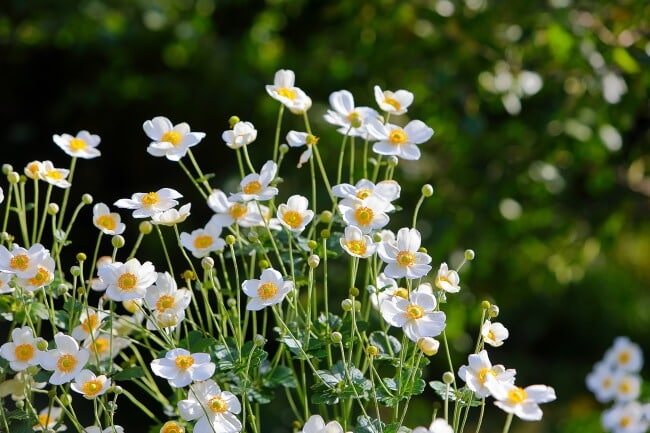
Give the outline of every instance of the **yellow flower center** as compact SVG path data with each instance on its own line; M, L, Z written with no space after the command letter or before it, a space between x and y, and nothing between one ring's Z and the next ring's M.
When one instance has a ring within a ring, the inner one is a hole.
M102 355L108 353L110 349L110 341L105 337L95 337L94 342L90 345L89 349L93 354Z
M310 146L311 145L315 145L318 143L319 139L320 138L311 134L308 134L306 137L306 145Z
M185 433L185 429L176 422L174 421L167 421L161 428L160 433Z
M625 427L629 426L632 422L631 418L627 416L625 416L620 419L619 424L621 427Z
M34 176L36 176L38 174L40 166L40 164L36 162L32 163L27 165L27 170Z
M117 284L120 289L124 291L129 291L133 290L137 283L137 276L131 273L123 273L118 279Z
M396 260L397 262L400 266L409 267L415 264L416 261L415 254L409 251L400 251L397 255Z
M26 362L33 358L34 354L34 347L30 344L22 344L15 347L15 356L19 361Z
M185 371L189 369L194 363L194 358L190 355L180 355L176 357L175 362L176 366L181 370Z
M279 88L277 91L278 95L287 98L291 100L295 100L297 95L295 91L291 89L282 87L284 88Z
M154 205L159 202L160 199L158 194L155 192L150 192L146 194L141 198L141 203L146 207L150 207Z
M70 147L72 151L78 151L83 150L87 147L87 143L82 139L76 138L72 138L69 142Z
M208 402L208 406L211 411L215 413L223 413L227 411L228 409L228 405L225 400L221 397L217 396L211 398Z
M405 144L408 140L408 136L406 132L402 129L393 129L389 134L389 141L394 145L401 145Z
M399 110L401 109L401 105L396 99L388 97L386 97L383 102L392 106L396 109L394 110Z
M275 296L278 290L277 286L273 283L269 282L265 282L267 283L262 284L258 287L257 294L258 292L258 297L263 300L267 300Z
M31 286L39 286L45 284L50 280L50 276L51 276L48 270L42 267L39 267L36 274L31 278L28 280Z
M163 142L168 142L175 146L179 145L182 139L182 138L179 132L175 131L168 131L163 134L161 138L162 143Z
M63 176L61 172L56 170L50 170L46 172L45 176L52 179L57 180L59 180L63 178Z
M102 389L102 382L96 379L84 383L82 386L82 390L85 395L90 396L94 396L98 394Z
M260 182L256 180L255 180L248 183L242 187L242 189L245 194L255 194L259 193L262 189L262 186Z
M602 382L602 386L605 388L610 388L612 385L612 380L609 378L604 378Z
M195 248L200 249L205 249L209 247L213 244L213 238L209 235L198 235L194 240L194 244Z
M34 428L39 428L44 429L48 427L50 423L50 421L49 417L47 413L42 414L38 415L37 419L38 421ZM52 423L54 423L54 420L52 420Z
M116 222L112 216L108 215L102 215L97 218L96 223L100 226L108 230L114 230L116 226Z
M68 373L74 370L77 363L77 359L73 355L69 354L65 354L60 357L57 362L57 366L58 370L63 371L61 372Z
M630 353L626 351L622 351L618 356L618 362L621 364L626 364L630 362L631 357Z
M416 320L422 318L425 314L425 313L424 309L420 306L416 304L410 304L410 305L406 307L406 314L409 319Z
M24 254L20 254L15 256L10 259L10 263L9 264L11 269L23 271L27 269L30 261L28 256Z
M508 391L508 400L511 402L516 404L524 402L527 398L527 394L525 390L516 386Z
M488 331L486 338L489 340L495 341L496 339L494 332L490 330L491 331Z
M303 219L300 213L296 211L292 210L287 210L283 215L283 221L292 228L294 228L294 229L298 227L302 224L303 220Z
M174 297L169 295L164 295L160 297L156 303L156 307L157 311L161 313L170 308L173 308L175 303Z
M372 194L372 190L370 189L365 188L363 189L359 189L356 194L356 197L363 200L364 199L365 199Z
M354 214L356 219L359 224L365 226L371 224L374 218L374 213L372 209L368 207L360 207L355 210Z
M91 333L91 332L99 327L99 319L97 315L95 314L91 314L82 322L81 326L83 330L87 333Z
M447 283L451 284L449 280L446 276L436 276L435 281L435 285L440 289L444 288L442 287L443 283Z
M485 383L487 379L487 375L490 375L495 376L495 373L493 369L489 368L482 368L478 373L478 378L481 383Z
M630 393L632 389L629 382L624 380L619 385L619 391L624 394L626 394Z
M351 252L358 255L363 255L365 254L367 249L366 246L365 242L361 240L352 240L347 242L346 241L346 245Z
M236 220L244 216L248 211L247 206L243 204L239 203L235 203L228 208L228 213Z
M397 288L392 295L400 297L404 299L408 299L408 291L406 288L400 287L401 288Z

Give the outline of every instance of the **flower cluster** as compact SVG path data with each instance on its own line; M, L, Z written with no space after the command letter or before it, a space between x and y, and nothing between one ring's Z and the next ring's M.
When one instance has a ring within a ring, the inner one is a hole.
M539 404L555 400L554 389L545 385L515 386L515 371L490 362L485 346L500 347L509 336L505 325L494 321L499 308L485 301L476 349L457 371L465 386L457 386L446 331L450 314L442 309L461 289L460 270L475 257L471 249L455 267L432 257L417 226L421 205L434 191L426 184L406 227L397 216L402 187L394 178L397 166L416 162L435 131L420 120L405 118L415 98L411 91L374 89L375 108L356 105L351 91L333 91L325 118L341 140L336 168L327 167L319 149L326 140L313 133L308 115L313 100L296 84L294 71L280 70L265 91L280 104L272 154L254 163L248 150L259 134L253 123L232 116L227 131L220 131L223 144L236 157L238 173L232 190L210 184L214 176L204 171L192 151L207 135L160 115L143 123L143 151L178 165L198 190L198 201L213 213L199 225L190 218L191 203L179 204L185 195L168 185L154 185L127 198L110 197L95 204L86 220L96 228L97 241L91 257L79 252L72 266L64 267L73 225L84 217L82 208L93 203L93 197L85 193L75 210L66 214L76 161L101 157L99 136L85 132L52 136L55 144L71 157L70 169L55 168L50 161L29 162L22 177L8 165L3 167L8 183L6 219L15 212L18 230L0 235L0 295L1 319L11 322L10 337L0 348L0 399L12 395L14 411L1 401L0 430L64 431L68 426L85 433L122 433L126 430L116 424L118 401L130 400L160 433L229 433L262 431L260 407L281 398L295 422L294 432L323 433L402 431L409 402L427 390L423 375L431 357L444 350L450 367L441 381L428 383L445 403L444 416L432 411L430 427L415 427L414 433L460 433L469 412L490 397L505 414L507 431L514 416L529 421L543 418ZM293 174L284 164L292 148L302 148L296 165L307 184L282 181ZM72 408L83 399L93 401L94 425L84 427ZM154 229L160 244L161 257L145 258L140 244ZM304 119L304 129L281 132L285 110ZM139 235L126 252L126 227L136 221ZM161 411L144 406L138 392L162 403ZM37 411L34 401L41 392L50 396L47 407ZM45 198L37 193L42 180L48 184ZM131 210L131 219L122 219L119 210ZM58 203L54 186L64 189ZM634 380L626 384L632 395Z

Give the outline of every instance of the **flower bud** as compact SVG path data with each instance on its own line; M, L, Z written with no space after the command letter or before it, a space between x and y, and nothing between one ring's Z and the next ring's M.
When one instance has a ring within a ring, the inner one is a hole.
M124 391L124 389L120 386L118 385L113 387L113 393L118 394L118 395L123 393Z
M123 236L119 235L114 235L111 240L112 246L115 248L120 248L124 247L125 243L125 240Z
M228 235L225 237L225 241L228 246L230 246L234 245L236 241L236 237L233 235Z
M48 349L48 343L45 339L41 338L38 338L36 344L36 348L37 346L38 350L44 351Z
M230 308L236 308L237 304L237 303L236 299L232 298L228 298L226 302L227 306Z
M132 314L139 310L139 306L142 302L142 300L140 299L134 299L130 300L126 300L122 302L122 306L124 307L126 311Z
M312 239L313 240L309 240L307 243L308 248L312 251L316 249L318 246L318 242Z
M395 167L397 166L399 161L397 157L398 156L392 155L388 158L387 162L390 167Z
M286 154L289 150L289 146L287 144L283 143L279 146L279 150L280 154Z
M426 184L422 186L421 191L422 195L427 198L432 196L434 192L432 185L428 184Z
M379 350L376 346L372 345L369 345L366 349L366 353L370 356L376 356L379 354Z
M7 176L8 182L11 184L15 184L19 182L20 181L20 177L19 173L13 171L7 174Z
M490 318L494 318L498 316L499 314L499 308L498 306L493 304L494 305L491 305L488 311L488 314Z
M66 294L68 291L68 286L65 284L58 284L56 288L56 292L58 296L62 296Z
M489 301L485 300L481 302L481 309L486 310L487 310L491 307L491 303Z
M81 275L81 269L80 267L75 265L76 266L71 266L70 271L70 272L73 276L77 277Z
M3 164L2 167L2 173L6 175L13 171L13 169L12 165L8 164Z
M150 221L142 221L139 225L139 232L144 235L146 235L150 234L153 228L153 226Z
M259 347L263 347L267 341L265 337L259 334L258 334L253 338L253 342L255 346Z
M454 374L451 372L448 371L443 374L442 379L443 383L448 384L446 385L452 384L455 380Z
M259 242L259 234L255 231L250 231L247 236L248 241L252 243L256 243Z
M320 234L323 239L328 239L330 236L330 231L326 229L323 229Z
M266 260L263 259L258 262L258 265L262 270L266 269L270 267L270 263Z
M23 401L25 400L19 400L14 403L17 409L21 410L24 409L25 402Z
M49 203L47 209L47 213L52 216L52 215L56 215L59 211L59 205L55 203Z
M82 252L79 252L76 256L77 261L82 262L86 260L87 258L86 254Z
M427 249L424 247L420 247L418 250L418 252L425 253L425 254L427 253Z
M93 203L94 199L92 195L88 193L84 193L86 194L83 194L81 200L83 204L88 205Z
M72 402L72 398L70 394L66 393L60 396L60 400L62 405L65 406L69 406Z
M349 296L354 297L360 296L359 295L359 289L355 287L353 287L349 289Z
M240 122L240 118L237 116L234 115L230 117L228 121L230 128L233 128L236 124Z
M337 344L341 343L343 337L341 333L336 331L331 333L330 339L332 343Z
M181 277L185 280L196 280L197 278L196 274L191 270L187 269L189 270L185 270L181 275Z
M427 356L432 356L438 353L439 348L440 344L436 339L429 337L425 337L418 340L417 344L419 349Z
M5 232L0 233L0 240L3 242L11 242L13 239L12 235L5 231Z
M320 262L320 258L318 255L314 254L310 255L307 261L310 268L314 269L314 268L318 267L318 266Z
M169 421L164 424L163 425L160 430L160 433L185 433L185 431L184 427L179 424L178 422L174 421Z
M326 211L328 210L321 212L320 217L320 221L327 224L331 222L333 217L333 215L331 211Z
M214 259L211 257L203 257L201 260L201 265L204 270L206 270L206 271L211 269L214 268Z
M351 311L354 306L354 304L352 300L350 299L344 299L341 303L342 310L347 312Z
M356 312L362 311L361 310L361 302L357 300L354 300L354 308Z
M474 260L475 256L475 252L471 249L467 249L466 251L465 249L464 256L465 260L470 261Z

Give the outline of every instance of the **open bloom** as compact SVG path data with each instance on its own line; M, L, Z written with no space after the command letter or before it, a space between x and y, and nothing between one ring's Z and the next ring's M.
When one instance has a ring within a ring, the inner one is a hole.
M459 292L461 288L459 285L460 280L457 271L448 269L447 263L443 262L440 266L438 270L437 275L435 279L435 283L436 287L449 293L455 293Z
M232 129L224 131L222 134L222 138L226 145L232 149L238 149L253 142L257 136L257 131L252 123L240 121L235 124Z
M83 369L89 358L89 353L87 349L83 348L80 349L76 340L72 337L59 332L53 337L56 344L56 349L49 350L42 355L40 364L42 368L49 371L54 371L49 381L52 385L59 385L69 382Z
M639 372L643 364L643 354L638 344L633 342L627 337L617 337L612 347L608 349L604 356L604 361L615 369L635 373Z
M69 134L53 135L53 140L67 155L84 159L91 159L100 156L101 152L97 148L101 140L98 135L92 134L85 130L82 130L74 137Z
M83 348L87 349L89 356L89 362L93 364L97 364L103 361L114 358L123 349L129 345L129 341L128 339L103 333L101 333L95 336L87 338L82 344Z
M205 133L201 132L191 132L189 125L185 122L175 125L167 118L162 116L158 116L143 123L143 128L145 133L152 141L147 149L148 153L154 156L160 157L164 156L171 161L178 161L185 156L189 148L195 146L205 137Z
M385 321L393 326L400 327L408 338L415 342L422 338L429 337L434 337L440 334L444 330L445 326L446 317L444 312L435 310L437 304L434 296L428 293L412 292L407 300L397 296L383 301L380 307L381 314Z
M342 427L338 421L332 421L326 424L324 420L320 415L312 415L305 423L300 433L343 433L344 431Z
M135 257L124 263L119 262L115 262L102 266L98 270L98 275L102 282L106 287L106 295L109 299L120 302L125 300L143 298L146 293L146 289L156 281L157 275L153 265L148 261L141 264Z
M121 222L121 216L117 213L111 213L107 205L103 203L98 203L93 206L93 223L99 230L108 235L118 235L123 233L126 227L124 223Z
M105 393L109 388L111 384L111 380L104 375L97 376L91 370L83 369L75 376L74 382L70 385L71 389L83 395L87 399L92 399Z
M294 195L288 198L287 204L279 204L277 211L277 216L280 223L294 233L301 233L309 222L313 219L314 213L313 211L308 209L309 201L304 197L300 195Z
M186 349L179 348L168 351L164 358L156 359L151 362L151 368L154 374L168 380L171 387L184 387L195 381L201 381L209 379L213 374L216 368L215 364L210 361L210 355L207 353L191 353Z
M289 292L293 289L294 285L292 281L287 281L283 280L281 273L271 268L267 268L261 274L260 279L245 280L242 284L242 289L246 295L250 297L246 307L247 310L259 310L265 307L280 303Z
M24 371L20 371L11 379L6 379L0 383L0 399L10 395L13 401L25 400L27 397L31 397L31 390L38 389L43 389L48 383L34 381L34 376Z
M356 204L362 203L372 196L384 202L384 206L383 211L390 212L396 208L390 203L399 198L401 190L400 186L396 181L390 180L381 181L376 184L366 179L361 179L354 185L345 183L333 186L332 191L333 195L344 199L338 203L344 206L352 207Z
M65 169L55 168L51 161L43 161L41 168L40 166L39 178L43 180L52 185L65 189L70 187L71 183L67 179L69 174L69 170Z
M475 393L477 397L483 398L493 394L492 385L505 384L513 384L515 379L516 371L513 369L507 369L502 365L492 365L486 351L482 350L477 354L470 354L468 358L468 365L461 366L458 373L459 377L466 383L468 388Z
M185 317L185 310L189 305L191 301L191 292L187 289L178 289L175 280L168 272L158 273L155 284L147 288L146 294L144 299L145 303L152 313L151 319L147 321L147 329L153 330L159 327L164 328L174 326L181 322Z
M648 410L647 405L642 405L637 401L631 401L623 404L617 404L603 412L601 419L602 426L606 430L615 433L645 433L650 425L650 421L647 416Z
M502 345L504 340L508 338L509 332L506 327L502 324L498 322L492 322L487 320L482 324L481 331L481 336L483 337L483 341L493 347L498 347Z
M435 131L419 120L413 120L403 127L391 124L384 124L377 121L370 121L367 125L367 129L371 137L379 141L373 145L373 151L378 154L387 156L394 155L406 160L416 160L420 158L421 154L420 150L417 145L421 144L429 140L433 135Z
M355 107L353 95L347 89L330 93L329 101L331 107L323 117L329 123L340 127L336 130L342 134L352 136L358 136L367 138L367 132L365 128L365 124L366 120L371 118L376 119L380 118L379 112L369 107Z
M275 73L273 85L266 85L266 92L273 98L280 102L290 110L293 114L301 114L308 110L312 104L311 98L305 94L305 92L299 88L294 86L295 80L295 73L291 70L279 70Z
M367 258L371 256L375 253L377 246L368 235L364 235L362 231L358 227L352 226L347 226L344 231L344 235L340 240L341 247L349 254L354 257L363 258Z
M82 310L79 320L80 324L73 328L71 335L78 341L82 341L97 333L100 329L103 321L108 315L107 313L101 310L97 310L88 308Z
M427 430L425 427L417 427L411 431L413 433L453 433L453 429L445 420L441 418L436 418L431 424Z
M85 428L82 432L83 433L124 433L124 428L118 425L114 425L106 428L102 430L101 427L95 426L90 426ZM181 433L183 432L178 432Z
M501 383L497 386L491 387L493 396L496 400L495 405L508 413L512 413L523 420L532 421L536 421L541 419L543 414L538 404L549 402L556 399L554 388L544 385L532 385L525 388L521 388L509 383Z
M16 286L21 287L25 290L32 291L50 284L54 279L55 261L49 254L41 260L40 263L36 264L36 268L32 276L24 278L17 277L15 282Z
M374 86L374 91L375 99L379 107L384 111L390 114L397 115L404 114L412 103L415 96L409 91L400 89L394 92L387 90L383 91L379 86Z
M619 380L620 372L613 369L610 365L603 362L598 362L587 376L586 381L587 388L593 393L599 402L604 403L613 400L616 393L616 386Z
M15 244L10 252L5 246L0 245L0 271L15 275L19 278L32 278L38 270L39 265L43 264L46 258L50 257L49 252L42 244L37 243L32 245L28 250Z
M201 258L210 254L211 252L220 250L224 248L225 242L221 237L222 227L214 215L203 228L194 230L190 233L183 232L180 234L181 244L192 253L193 256L197 258Z
M34 336L33 331L30 327L25 326L20 328L15 328L12 332L12 341L5 343L0 346L0 356L8 361L11 369L17 372L24 370L30 366L39 364L43 352L37 348L37 340Z
M170 188L162 188L155 192L141 193L136 193L132 195L131 199L119 199L114 204L115 206L133 210L133 218L143 218L150 217L154 214L170 209L178 204L177 198L182 198L181 194L175 190Z
M186 400L182 400L178 402L178 406L179 412L182 418L188 421L198 420L195 425L193 431L196 433L236 433L241 430L242 424L236 416L241 410L241 405L236 396L230 392L221 390L219 386L211 378L205 381L194 383L191 387Z
M51 431L58 424L62 414L63 410L61 407L54 406L52 407L47 407L41 410L37 418L37 424L33 426L33 431ZM55 429L56 432L64 431L68 428L64 425L61 425Z
M246 176L240 183L241 192L231 195L230 200L234 202L239 201L245 202L253 200L260 201L266 201L278 194L278 189L269 185L276 176L277 168L277 164L272 161L267 161L263 166L259 174L253 173Z
M346 224L358 227L364 233L368 233L383 228L389 221L389 217L385 212L388 204L386 201L378 197L372 195L361 201L348 201L342 200L337 207L343 219Z
M235 223L241 227L251 227L263 225L263 219L255 203L251 201L243 203L230 201L224 192L220 190L213 190L207 200L208 205L216 214L213 218L217 224L223 227L227 227Z
M176 208L172 208L162 212L158 212L153 214L151 218L152 224L167 226L173 226L182 222L186 220L189 215L190 215L191 203L183 204L178 210Z
M421 237L419 231L415 229L402 228L398 231L396 243L386 242L380 242L378 249L378 253L380 257L387 265L384 271L386 277L414 279L425 276L431 269L430 263L432 258L427 254L418 251L421 243Z

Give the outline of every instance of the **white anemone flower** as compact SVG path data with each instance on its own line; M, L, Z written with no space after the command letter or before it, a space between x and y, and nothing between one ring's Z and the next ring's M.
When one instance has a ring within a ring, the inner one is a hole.
M63 410L61 407L55 406L50 407L48 406L40 411L37 419L37 423L33 427L33 431L43 431L50 432L52 431L59 432L67 430L66 426L62 424L55 429L61 417Z
M345 433L342 427L338 421L333 421L326 423L323 418L319 415L312 415L305 423L300 433Z
M10 252L4 245L0 245L0 272L5 272L10 274L14 274L19 278L32 278L38 270L38 266L43 264L46 258L50 257L49 252L41 243L35 243L28 250L16 244L12 245L12 249Z
M384 124L377 121L369 121L366 128L373 139L378 140L373 146L373 151L380 155L390 156L393 155L406 160L418 160L421 155L421 151L417 145L421 144L429 140L433 135L435 131L419 120L412 120L406 126L402 127L392 124Z
M475 393L477 397L482 398L492 395L493 391L492 389L494 384L514 384L516 372L514 369L507 369L502 365L492 365L487 353L484 349L477 354L470 354L468 357L468 365L461 366L458 372L459 377L466 383L468 388Z
M97 365L102 362L113 358L118 355L121 350L127 347L130 343L128 339L116 336L112 336L108 334L101 334L101 333L96 336L90 337L83 342L82 345L89 353L89 362L92 364Z
M232 129L224 131L222 134L222 139L229 148L233 149L237 149L252 143L257 137L257 131L251 122L240 121L235 124Z
M91 335L96 335L100 329L104 318L108 317L108 313L101 310L97 310L88 308L82 310L79 320L81 323L72 329L71 336L79 342L91 337Z
M178 209L172 208L162 212L158 212L152 215L151 220L151 224L161 225L170 227L185 221L190 214L191 203L186 203Z
M75 377L74 381L70 386L72 390L81 394L87 399L93 399L105 393L111 385L111 380L105 375L97 375L90 370L86 369L82 369Z
M93 223L102 233L109 235L119 235L123 233L126 227L124 223L121 222L121 216L117 213L111 213L110 210L106 204L101 202L93 205Z
M274 81L273 85L266 85L266 91L272 98L278 101L288 108L293 114L302 114L310 108L312 104L311 98L305 94L303 90L294 86L295 82L295 73L291 70L278 70L274 76Z
M158 273L156 283L147 288L144 300L146 305L152 312L152 318L147 321L147 329L154 330L159 328L157 327L165 328L170 326L161 326L170 324L169 318L174 319L174 326L181 322L185 317L185 310L189 305L191 301L191 292L187 289L178 289L175 280L167 271L163 273Z
M363 258L367 258L372 256L376 252L377 246L370 236L364 234L358 227L352 226L347 226L344 231L344 235L340 240L341 247L349 254L354 257Z
M427 254L418 251L421 243L421 236L417 229L402 228L398 231L396 243L386 242L381 242L377 250L380 257L387 265L384 271L385 275L392 278L399 278L416 279L425 276L431 269L430 263L432 258Z
M610 365L603 362L599 362L594 365L592 371L586 376L586 384L588 389L593 393L599 402L604 403L611 401L614 399L616 392L616 386L619 381L620 371L614 370Z
M376 184L366 179L361 179L354 185L345 183L333 186L332 191L333 195L344 199L338 203L347 206L353 206L354 203L362 203L371 196L376 197L386 202L383 211L390 212L396 208L390 203L399 198L401 191L400 185L395 180L387 180L381 181Z
M45 382L38 382L34 381L34 376L25 371L20 371L11 379L7 379L1 382L0 383L0 399L10 396L13 401L25 400L27 397L31 397L32 390L42 389L48 384Z
M78 132L76 137L66 133L59 135L53 135L53 141L67 154L73 157L85 159L92 159L100 156L101 152L97 148L101 140L98 135L92 134L85 130L83 130Z
M379 107L384 111L392 115L400 115L405 113L414 100L414 96L412 92L401 89L394 92L387 90L383 91L379 86L374 86L374 91L375 99Z
M55 168L51 161L43 161L41 168L40 166L39 178L43 180L52 185L65 189L69 188L71 184L67 179L69 172L67 169Z
M34 337L33 331L28 325L20 328L16 328L11 332L12 341L5 343L0 346L0 356L9 362L11 369L17 372L22 371L33 365L39 365L43 352L37 348L38 339Z
M9 273L1 272L0 273L0 294L6 294L11 293L15 291L15 287L13 287L10 283L13 277L13 275Z
M216 223L221 226L226 227L236 224L241 227L251 227L263 225L263 219L255 203L251 201L245 203L231 202L223 191L216 189L210 195L207 200L208 207L217 214L213 217Z
M207 353L190 353L187 349L177 348L167 352L164 358L154 359L151 363L151 368L154 374L168 380L170 386L177 388L184 387L191 384L194 381L203 381L209 379L214 373L216 365L210 361L210 355Z
M271 268L266 268L261 274L260 279L245 280L242 284L242 290L250 298L245 309L255 311L260 310L266 307L280 303L291 290L293 290L294 284L292 281L285 281L282 277L281 273Z
M444 330L446 323L446 317L444 312L435 310L437 303L435 298L431 293L412 292L407 300L397 296L383 301L380 308L383 319L392 326L401 327L405 335L414 342L426 337L434 337L440 334Z
M278 206L277 213L277 217L280 223L281 224L292 232L298 234L302 232L308 223L312 221L314 215L313 211L308 209L309 203L308 199L306 197L299 195L294 195L288 198L286 205L284 202Z
M41 161L35 160L26 164L24 170L24 174L29 178L33 180L37 180L41 179L41 176L43 164Z
M278 194L278 189L269 185L276 177L277 168L277 164L269 159L263 166L259 174L253 173L244 177L240 183L241 192L231 195L230 201L237 202L245 202L253 200L260 201L264 201L269 200L273 197Z
M440 266L437 273L435 280L436 287L449 293L455 293L459 292L461 288L459 284L460 279L457 271L448 269L447 263L443 262Z
M556 399L554 388L544 385L532 385L525 388L521 388L509 383L501 383L497 386L491 387L493 396L496 400L494 404L507 413L511 413L523 420L530 421L536 421L541 420L543 413L539 406L540 403L545 403L550 402Z
M163 156L172 161L178 161L185 156L189 148L195 146L205 137L205 133L201 132L191 132L189 125L185 122L175 125L167 118L162 116L158 116L143 123L143 129L145 133L152 141L147 148L147 152L152 155L158 157Z
M608 349L604 356L604 361L616 369L628 372L636 373L640 371L643 364L643 354L639 345L633 342L627 337L617 337L614 342L611 348Z
M502 323L498 322L491 322L490 320L486 320L482 325L481 330L481 334L483 341L491 346L496 347L502 346L504 341L509 337L509 331Z
M54 280L55 261L51 256L47 255L36 265L36 269L33 274L33 275L27 278L23 278L17 277L15 281L15 285L29 291L33 291L49 284Z
M340 127L336 130L340 133L349 136L357 136L367 138L367 132L364 126L367 119L380 119L379 113L372 108L363 106L355 108L353 95L348 90L340 90L330 94L329 101L332 108L328 110L324 117L327 122Z
M648 409L647 405L643 405L637 401L631 401L626 403L616 404L610 408L604 411L601 417L601 421L603 428L607 431L611 431L615 433L645 433L650 425L647 414Z
M235 416L241 412L241 405L236 396L228 391L222 391L215 381L210 379L192 384L186 400L182 400L178 402L179 413L184 420L191 421L198 420L194 426L193 433L236 433L240 431L242 427L240 420Z
M156 281L157 275L154 267L152 263L148 261L141 264L138 259L133 258L124 263L115 262L102 266L98 269L98 275L102 282L107 286L106 291L106 295L109 299L119 302L127 300L143 298L146 293L146 289Z
M182 232L180 236L182 246L189 250L195 258L201 258L206 256L215 251L222 250L226 245L225 240L220 237L222 232L222 227L214 215L204 227L199 229L194 230L190 233Z
M413 433L454 433L453 429L445 420L441 418L436 418L431 424L428 429L424 427L417 427L411 431Z
M366 234L380 229L387 225L390 219L385 212L388 203L384 200L376 196L372 195L360 202L342 200L337 206L338 210L346 224L358 227L364 234Z
M156 213L162 212L172 208L178 204L177 199L183 197L179 192L171 188L162 188L155 192L141 193L136 193L132 195L131 199L119 199L113 204L118 207L133 210L133 218L143 218L150 217Z
M84 368L89 359L89 351L84 348L80 349L76 340L72 337L59 332L54 337L56 348L48 351L43 354L41 358L40 364L42 368L49 371L54 371L49 380L49 384L60 385L69 382Z
M617 402L626 402L634 400L638 398L641 391L642 379L638 374L619 371L614 389L614 400Z

